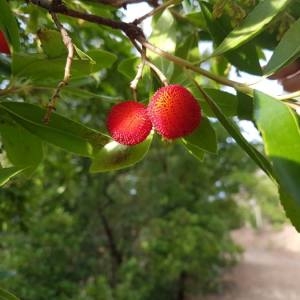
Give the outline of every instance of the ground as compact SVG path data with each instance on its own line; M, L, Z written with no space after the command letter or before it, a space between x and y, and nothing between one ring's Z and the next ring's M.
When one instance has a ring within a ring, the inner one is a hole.
M224 276L224 288L223 292L217 295L210 295L202 300L300 300L300 236L292 226L287 225L277 232L271 229L256 232L250 229L242 229L233 233L234 239L244 247L245 251L241 263Z

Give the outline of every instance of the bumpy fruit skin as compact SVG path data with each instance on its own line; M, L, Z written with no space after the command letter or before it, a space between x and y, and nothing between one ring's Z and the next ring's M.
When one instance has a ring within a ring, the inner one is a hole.
M1 53L10 54L10 49L5 36L3 32L1 30L0 32L0 51Z
M155 93L151 99L147 109L149 117L156 131L166 139L174 139L185 136L193 132L198 126L201 120L201 110L197 101L191 93L185 88L179 85L170 85L161 88Z
M140 143L146 139L152 129L152 125L147 113L146 107L142 104L138 102L129 100L131 101L126 101L113 106L107 117L107 128L110 134L113 139L121 144L128 145L134 145Z

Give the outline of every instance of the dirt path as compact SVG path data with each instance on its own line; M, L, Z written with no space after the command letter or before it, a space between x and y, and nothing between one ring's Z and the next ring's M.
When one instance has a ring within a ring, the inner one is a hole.
M238 231L233 234L236 241L246 249L241 263L235 268L224 276L225 289L223 293L219 295L213 295L205 298L205 300L300 300L300 235L291 226L287 226L278 232L267 230L255 234L251 229L243 229Z

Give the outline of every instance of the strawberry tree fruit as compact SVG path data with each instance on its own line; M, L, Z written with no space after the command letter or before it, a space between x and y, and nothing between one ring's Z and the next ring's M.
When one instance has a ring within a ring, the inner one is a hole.
M10 49L8 43L4 34L1 30L0 32L0 53L9 54L10 54Z
M150 101L147 109L149 117L155 130L162 136L167 139L174 139L185 136L191 133L199 126L201 119L201 110L197 101L191 93L187 89L180 85L174 84L176 85L170 85L160 88L153 96Z
M129 100L115 105L110 111L107 118L107 122L106 122L108 131L113 139L121 144L128 145L133 145L138 144L145 140L150 133L152 128L152 124L147 113L146 106L141 103L134 101Z

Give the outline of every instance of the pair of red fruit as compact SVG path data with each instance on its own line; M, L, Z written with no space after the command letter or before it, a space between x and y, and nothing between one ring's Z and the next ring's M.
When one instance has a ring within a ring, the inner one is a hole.
M135 145L140 143L145 140L153 128L165 139L171 140L185 136L193 132L199 126L201 119L201 110L197 101L191 93L185 88L177 84L163 87L156 91L147 106L141 103L134 101L126 101L113 106L107 117L107 128L112 138L121 144L128 145Z
M201 120L201 112L199 104L190 92L180 85L170 85L161 88L154 94L149 103L148 107L141 103L134 101L126 101L118 104L113 107L110 112L107 119L107 127L112 138L121 144L128 145L135 145L140 143L145 140L153 128L163 137L170 140L185 136L193 132L198 126ZM0 53L10 54L10 49L4 34L1 30L0 32Z

